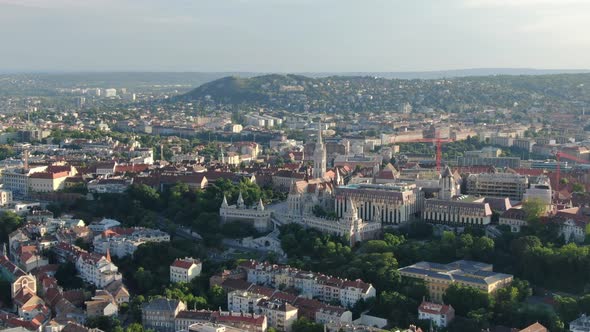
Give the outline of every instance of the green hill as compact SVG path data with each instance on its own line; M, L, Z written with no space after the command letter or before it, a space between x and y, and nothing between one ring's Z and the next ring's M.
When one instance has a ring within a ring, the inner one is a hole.
M248 78L236 77L227 77L207 83L185 94L172 98L172 101L192 102L199 101L210 102L220 105L243 105L273 108L291 112L309 111L328 112L376 112L395 111L404 103L408 102L417 110L439 109L451 112L463 112L468 113L472 110L481 110L487 108L505 108L517 111L526 111L532 108L549 111L580 110L585 106L590 105L590 74L570 74L527 76L488 76L445 79L419 80L388 79L371 76L337 76L314 78L297 75L278 75L274 74Z
M210 99L216 102L227 104L233 104L250 103L265 104L275 95L283 93L291 87L299 87L304 90L301 84L305 84L313 79L301 76L293 75L278 75L274 74L250 78L246 78L231 76L226 77L204 84L193 90L183 95L178 96L175 100L186 101L205 100Z

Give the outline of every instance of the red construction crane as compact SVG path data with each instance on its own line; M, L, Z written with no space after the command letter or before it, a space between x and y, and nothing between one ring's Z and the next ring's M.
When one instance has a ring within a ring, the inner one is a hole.
M556 172L557 176L556 192L557 191L559 191L560 185L561 174L560 169L561 167L560 162L562 157L565 159L577 162L578 163L586 164L590 163L590 161L578 158L578 157L571 155L561 151L557 151L555 154L557 162Z
M440 172L441 170L442 149L442 142L440 137L440 133L441 132L437 131L436 136L436 168L437 172Z

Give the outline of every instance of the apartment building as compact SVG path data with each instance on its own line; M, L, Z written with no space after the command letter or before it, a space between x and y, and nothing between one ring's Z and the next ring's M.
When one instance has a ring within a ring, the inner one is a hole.
M157 298L145 304L142 308L142 325L147 329L151 329L158 332L175 332L175 320L177 316L182 310L186 310L186 304L183 302L178 300L161 298Z
M183 259L176 259L170 266L170 281L174 283L179 282L183 282L187 283L200 275L202 270L202 262L197 259L186 257Z
M529 181L528 176L524 175L509 173L482 173L478 174L471 174L467 177L466 186L467 194L472 195L498 197L508 197L514 200L522 200L525 192L529 185Z
M261 299L256 305L255 308L256 312L267 317L268 326L272 327L280 331L290 332L293 324L297 319L298 309L295 307L285 302L274 300Z
M223 327L236 329L241 331L252 332L265 332L267 329L267 319L265 315L247 314L241 312L221 311L193 310L182 310L177 315L175 319L175 331L186 330L190 330L190 325L201 323L213 323Z
M112 263L108 254L106 257L99 254L81 251L78 258L75 263L77 269L80 275L83 280L100 288L105 287L111 283L117 281L122 280L122 276L118 271L118 267Z
M431 301L438 303L442 303L444 294L449 286L455 283L464 286L470 286L481 290L487 293L491 293L510 284L513 279L513 275L493 272L493 265L472 261L460 260L447 264L432 263L423 261L403 268L398 270L403 277L423 279L428 289Z
M246 291L234 290L236 291L229 292L227 296L228 310L234 312L238 312L249 313L251 314L256 312L256 306L257 302L267 297L263 295L252 292Z
M286 265L277 265L266 263L261 263L251 260L240 264L238 268L245 271L247 276L247 281L255 284L268 286L276 288L283 287L287 288L292 287L299 291L303 297L317 298L325 302L339 301L342 306L351 306L362 299L366 300L376 296L376 290L371 284L358 280L353 281L342 279L308 271L299 270Z
M140 245L146 243L170 242L170 235L160 230L137 227L135 228L126 228L114 227L104 231L99 235L95 237L93 241L94 251L101 254L105 254L110 250L110 254L120 258L131 255L135 252Z

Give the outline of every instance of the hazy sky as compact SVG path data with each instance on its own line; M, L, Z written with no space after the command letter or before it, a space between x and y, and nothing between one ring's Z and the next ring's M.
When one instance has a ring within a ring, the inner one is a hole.
M0 70L25 71L137 70L294 72L417 71L468 68L511 67L573 69L590 69L590 0L0 0Z

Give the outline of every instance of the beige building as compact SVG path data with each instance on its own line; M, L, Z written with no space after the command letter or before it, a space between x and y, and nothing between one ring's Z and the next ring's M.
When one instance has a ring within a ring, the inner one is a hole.
M147 329L151 329L160 332L175 332L175 319L179 312L186 309L186 305L184 302L177 300L161 298L156 298L143 306L142 311L142 325Z
M421 262L405 267L399 269L400 274L404 277L423 279L428 289L431 301L438 303L442 303L444 294L449 286L456 283L462 286L468 286L476 288L487 293L491 293L510 284L513 280L513 276L508 274L493 272L493 265L471 261L460 260L455 262L447 264L442 264L427 262Z
M55 173L47 172L38 172L30 175L29 180L30 191L35 192L51 192L59 190L64 189L65 185L65 181L70 174L67 172L59 172Z
M279 301L266 300L262 299L256 305L256 311L260 314L266 316L268 321L268 326L276 329L280 331L290 332L293 324L297 319L298 315L298 309L295 307L287 303Z
M202 270L202 264L200 260L192 258L187 257L183 259L176 259L170 266L170 281L174 283L179 282L183 282L187 283L200 275Z
M345 213L347 209L346 199L351 199L357 210L357 216L367 222L375 222L389 224L398 224L407 222L411 220L413 214L420 210L423 200L423 193L413 184L351 184L344 186L340 186L336 188L335 210L337 216L341 218Z
M112 295L108 292L103 290L98 290L91 300L85 301L86 309L86 314L88 317L109 316L116 316L118 313L118 305L116 301Z
M527 226L526 216L526 212L522 209L518 208L511 208L503 213L499 218L499 225L506 225L510 227L511 232L520 232L522 226Z
M13 199L12 192L13 191L1 189L3 190L0 190L0 206L4 206L11 203Z
M468 197L463 199L453 200L429 199L425 201L422 215L425 222L456 225L487 225L491 223L492 211L488 203L483 203L483 199L477 200L473 200Z
M467 194L472 195L496 197L508 197L514 200L522 200L525 192L529 185L529 181L528 176L510 173L482 173L480 174L470 174L467 178L466 188Z

